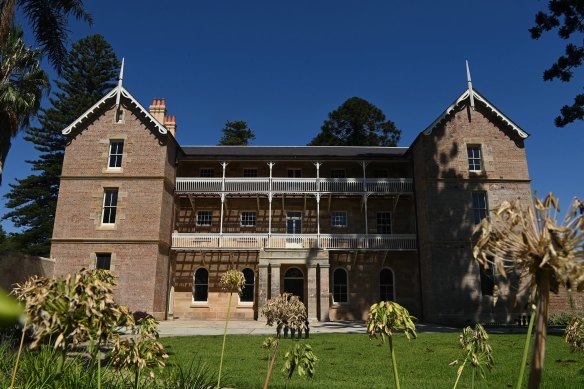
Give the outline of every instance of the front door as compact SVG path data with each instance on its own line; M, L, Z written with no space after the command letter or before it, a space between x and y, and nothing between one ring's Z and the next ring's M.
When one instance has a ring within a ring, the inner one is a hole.
M299 268L293 267L287 270L284 276L284 292L290 293L296 296L304 303L304 274Z

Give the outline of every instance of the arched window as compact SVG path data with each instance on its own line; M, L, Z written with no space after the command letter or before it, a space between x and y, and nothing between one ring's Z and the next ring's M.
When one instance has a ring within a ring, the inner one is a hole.
M196 270L194 275L193 286L193 298L195 302L206 302L208 299L208 281L209 275L208 271L204 268L200 268Z
M333 276L333 303L348 303L348 278L346 270L342 269L343 268L339 268L334 271Z
M380 301L394 301L394 282L393 273L391 269L385 268L380 271Z
M240 302L254 302L254 272L251 268L246 268L242 270L245 280L244 287L240 296Z

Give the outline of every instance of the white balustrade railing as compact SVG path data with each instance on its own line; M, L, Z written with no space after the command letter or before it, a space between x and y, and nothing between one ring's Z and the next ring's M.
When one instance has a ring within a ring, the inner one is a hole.
M365 190L364 180L360 178L320 178L317 183L317 178L292 178L274 177L272 181L271 192L276 193L361 193ZM178 177L176 181L176 193L220 193L222 189L222 178L194 177ZM269 177L240 178L229 177L225 179L225 193L268 193L270 189ZM385 179L369 178L365 180L367 192L388 193L403 193L412 192L412 179L408 178Z
M351 234L307 234L288 235L284 234L274 234L270 237L266 234L222 234L174 233L172 237L172 249L189 249L204 248L227 249L252 249L275 248L294 248L309 249L313 248L330 249L373 249L396 250L416 250L416 236L412 234L369 235Z

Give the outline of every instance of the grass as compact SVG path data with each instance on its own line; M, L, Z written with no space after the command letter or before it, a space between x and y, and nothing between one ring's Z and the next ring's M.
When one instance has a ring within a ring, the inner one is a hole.
M305 380L295 375L287 388L390 388L394 385L390 375L390 355L387 343L382 345L376 340L369 340L366 334L311 334L309 342L319 359L313 380ZM460 355L457 333L421 333L417 339L409 342L400 334L394 340L402 388L451 388L456 378L456 367L447 365ZM267 352L260 348L265 336L229 336L225 353L223 386L241 389L262 387L268 365ZM545 369L541 388L558 389L584 387L584 356L571 353L560 335L548 335ZM513 334L492 334L489 339L493 349L495 368L488 375L488 380L475 381L475 388L514 388L521 359L521 354L525 335ZM172 354L171 359L178 364L188 364L194 356L199 356L211 366L219 366L222 336L194 336L186 337L163 338L163 343ZM272 376L270 388L284 388L286 381L281 371L283 354L292 347L294 340L282 339L281 352ZM466 369L457 388L470 388L470 369Z

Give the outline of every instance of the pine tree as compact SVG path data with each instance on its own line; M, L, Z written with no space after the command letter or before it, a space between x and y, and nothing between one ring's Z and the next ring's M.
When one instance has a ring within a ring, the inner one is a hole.
M74 44L65 61L62 79L55 82L59 90L50 100L51 108L42 109L39 118L40 126L31 128L26 131L25 139L34 143L37 150L41 153L38 160L28 161L35 173L10 185L11 191L4 196L8 199L6 207L13 210L3 216L3 219L10 219L16 226L24 229L17 236L20 250L33 255L48 255L50 251L50 240L52 233L64 153L67 138L60 132L93 105L115 86L119 62L111 46L99 35L93 35L82 39Z
M250 140L255 140L256 137L253 131L248 126L247 122L243 121L227 121L224 128L222 129L223 135L218 144L218 145L243 146L247 146Z
M401 132L390 119L386 121L386 117L380 109L362 98L356 97L352 97L344 102L337 110L333 111L328 114L328 119L323 124L319 133L312 140L308 145L311 146L396 146L400 138Z

